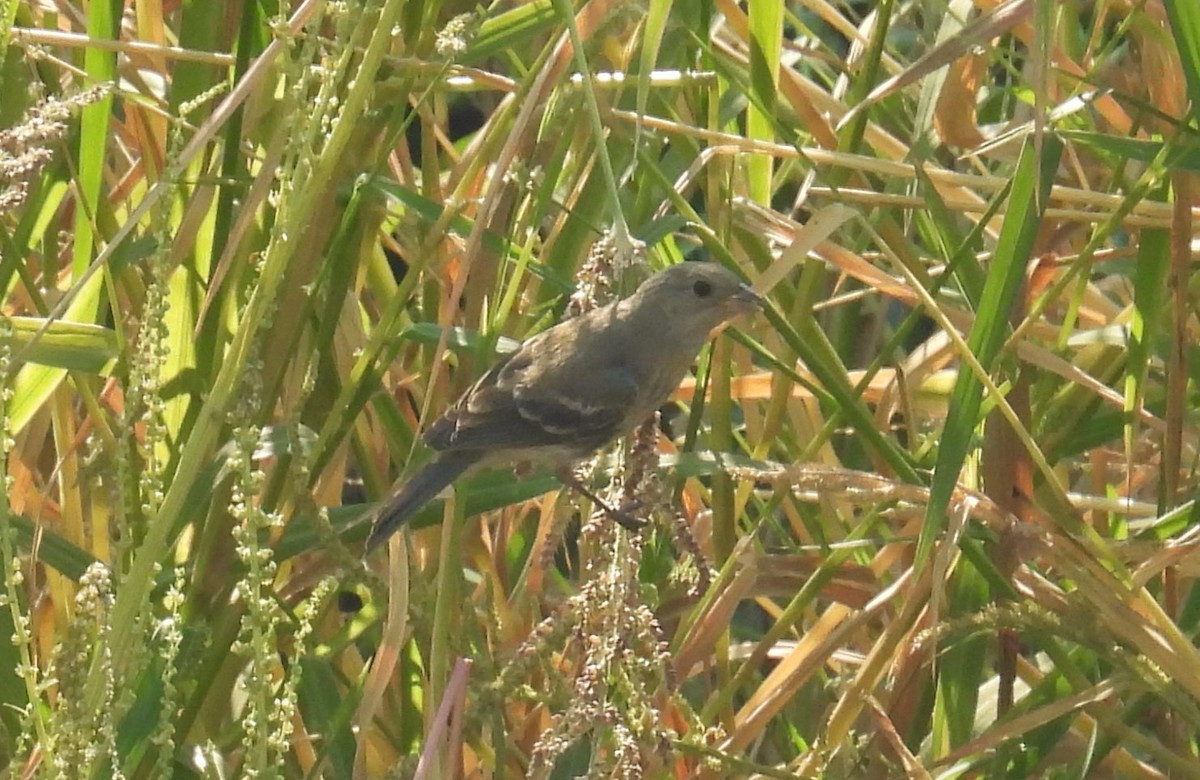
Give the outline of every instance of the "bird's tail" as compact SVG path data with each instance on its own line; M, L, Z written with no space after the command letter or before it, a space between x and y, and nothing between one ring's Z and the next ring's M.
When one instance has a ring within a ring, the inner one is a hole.
M479 460L479 453L470 451L443 452L404 484L385 503L373 523L366 547L368 553L386 540L416 512Z

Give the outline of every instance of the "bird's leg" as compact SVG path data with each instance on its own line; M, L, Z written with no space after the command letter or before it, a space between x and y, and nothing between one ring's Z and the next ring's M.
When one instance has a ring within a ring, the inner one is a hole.
M635 501L615 509L599 497L578 478L569 467L558 470L558 477L563 484L573 489L588 499L601 509L608 517L629 531L638 532L647 525L645 521L635 517L631 513L640 508L640 502Z

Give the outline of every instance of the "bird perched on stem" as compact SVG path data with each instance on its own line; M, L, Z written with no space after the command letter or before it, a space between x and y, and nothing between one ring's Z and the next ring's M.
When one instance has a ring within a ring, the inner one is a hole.
M678 386L711 332L728 320L761 307L762 299L732 273L716 263L687 261L652 275L629 297L566 320L525 341L482 376L421 437L438 453L433 460L400 487L385 503L375 520L367 542L368 551L387 539L420 508L470 468L532 462L554 465L564 471L647 419ZM571 484L593 498L580 484Z

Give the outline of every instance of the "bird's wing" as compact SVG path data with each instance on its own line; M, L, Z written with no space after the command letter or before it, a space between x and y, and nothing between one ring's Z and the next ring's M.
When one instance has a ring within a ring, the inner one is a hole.
M523 347L495 366L468 390L454 407L428 429L424 437L427 443L439 450L480 449L514 450L567 446L585 453L595 449L620 433L638 390L637 376L622 366L580 368L573 366L549 367L537 359L539 345L529 344L533 349Z
M598 374L585 383L588 391L585 395L551 391L536 386L518 389L515 395L516 407L521 417L532 425L561 441L579 441L581 448L594 449L619 434L637 392L638 386L633 376L627 372L609 370Z
M456 443L460 426L467 428L474 417L487 416L489 410L498 411L503 405L503 393L498 390L502 375L508 370L522 371L528 365L528 354L522 348L501 358L481 377L438 419L422 434L422 439L436 450L446 450Z

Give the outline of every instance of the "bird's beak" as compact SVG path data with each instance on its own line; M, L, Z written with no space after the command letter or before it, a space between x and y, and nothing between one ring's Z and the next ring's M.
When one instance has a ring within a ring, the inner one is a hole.
M727 300L731 316L751 314L762 309L765 304L763 297L746 285L741 285L738 291Z

